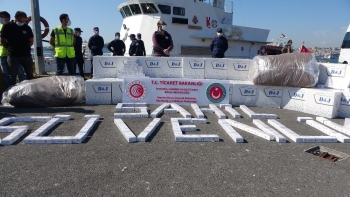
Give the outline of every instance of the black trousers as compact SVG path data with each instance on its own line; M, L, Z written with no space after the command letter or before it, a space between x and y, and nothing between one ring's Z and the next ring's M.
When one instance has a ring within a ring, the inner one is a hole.
M78 54L78 56L76 53L75 60L75 61L73 73L76 74L76 69L78 64L79 71L79 75L83 77L84 79L84 59L82 54Z
M225 57L224 54L219 53L215 54L213 52L212 57L215 58L224 58Z
M11 86L16 84L16 78L18 74L18 69L20 65L22 65L24 69L26 75L26 79L29 80L34 78L33 74L33 70L32 65L33 65L33 61L31 56L27 56L19 57L8 56L8 62L10 69L11 67L10 78L10 84Z

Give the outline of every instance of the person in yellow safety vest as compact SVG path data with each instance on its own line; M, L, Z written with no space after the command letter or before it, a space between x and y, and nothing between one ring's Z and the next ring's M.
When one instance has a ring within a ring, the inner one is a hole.
M8 53L7 49L0 43L0 67L3 74L3 81L6 89L8 89L10 87L11 69L9 66L7 59ZM10 22L10 15L8 12L4 11L0 11L0 31L1 32L4 23L5 24L6 24ZM19 66L18 71L19 82L25 80L25 76L23 66ZM1 33L0 33L0 37L1 37Z
M61 26L59 26L53 29L51 33L50 44L54 47L56 60L57 60L57 70L56 75L61 75L63 74L65 65L67 65L67 68L69 75L75 75L74 65L75 63L75 52L74 48L75 40L74 33L73 29L69 28L71 24L68 14L61 14L59 18L61 22Z

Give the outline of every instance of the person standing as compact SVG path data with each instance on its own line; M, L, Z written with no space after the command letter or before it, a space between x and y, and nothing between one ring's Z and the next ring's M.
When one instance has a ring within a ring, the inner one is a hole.
M223 29L219 28L217 30L217 36L213 38L212 42L211 43L210 48L212 52L212 57L215 58L224 58L225 56L225 52L227 51L228 47L228 43L227 39L223 36L222 30Z
M82 49L82 41L81 34L83 31L79 28L74 28L75 42L74 46L75 54L75 61L73 70L76 75L76 67L78 64L79 72L80 76L84 78L85 79L84 75L84 71L83 67L84 65L84 61Z
M3 79L5 87L5 89L8 89L10 86L11 70L8 63L7 58L8 52L6 48L0 43L0 67L2 71L3 75ZM0 14L0 38L1 36L1 30L4 24L6 24L10 22L10 15L9 13L5 11L1 11ZM23 67L21 64L18 69L18 72L19 82L25 80L25 76Z
M171 35L166 31L167 24L162 20L159 20L157 24L157 26L158 30L154 32L154 33L152 37L153 47L153 54L156 56L170 57L170 52L173 48L173 43Z
M55 55L57 63L57 70L56 75L62 75L66 64L67 68L69 75L75 75L74 65L75 61L75 52L74 48L75 40L73 29L69 28L71 24L68 14L61 14L59 18L61 25L53 29L51 34L50 43L54 48L55 50Z
M34 79L32 66L33 62L31 55L31 47L34 41L34 36L31 28L26 24L27 16L25 12L21 11L17 11L15 15L15 20L3 25L1 32L1 43L4 48L7 49L8 54L7 55L7 61L9 65L10 69L10 86L15 85L19 67L22 65L26 74L27 80Z
M292 40L289 40L286 45L282 48L281 52L284 53L291 53L292 51Z
M124 56L126 49L126 47L124 41L120 40L120 33L118 32L116 33L115 34L115 39L109 43L107 47L109 51L113 53L113 56Z
M90 78L93 78L93 56L102 56L103 54L104 40L99 34L99 29L100 28L96 27L92 30L94 30L94 35L89 39L88 46L91 52L91 57L90 55L91 63L91 74Z
M146 56L146 53L144 43L142 40L141 35L139 32L137 35L137 39L139 43L141 52L143 54L140 56Z
M131 41L133 42L130 44L129 51L129 55L132 56L142 56L142 52L141 50L139 41L137 40L135 34L130 34L129 36Z

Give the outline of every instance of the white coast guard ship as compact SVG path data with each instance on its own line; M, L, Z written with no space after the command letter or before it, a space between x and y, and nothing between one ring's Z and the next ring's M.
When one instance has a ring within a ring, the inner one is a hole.
M212 4L203 2L203 0L134 0L130 0L119 5L118 9L123 18L122 26L120 31L121 35L125 41L128 50L131 42L127 35L141 33L146 48L147 56L152 55L153 46L152 39L152 35L157 29L157 22L161 19L167 23L167 31L172 35L174 48L171 52L171 56L188 56L211 57L211 52L209 48L212 39L216 34L217 28L222 28L223 32L229 43L229 48L225 54L226 57L237 58L246 58L251 59L258 54L260 48L266 45L266 41L270 30L232 25L233 21L233 12L227 12L225 0L213 0Z

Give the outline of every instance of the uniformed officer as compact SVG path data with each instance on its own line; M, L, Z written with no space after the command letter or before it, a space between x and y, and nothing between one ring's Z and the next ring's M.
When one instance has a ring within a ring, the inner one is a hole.
M118 32L116 33L115 34L115 39L109 43L107 47L109 51L113 53L113 56L124 56L126 49L125 44L123 40L120 40L120 33Z
M130 56L142 56L142 53L140 45L139 40L137 40L135 34L130 34L129 36L131 41L133 42L130 44L129 53Z
M215 58L224 58L225 56L225 52L227 51L228 47L228 43L227 39L223 36L222 30L223 29L219 28L217 30L217 36L213 38L212 42L210 46L211 52L212 50L212 57Z
M146 56L146 53L144 43L142 40L141 35L139 32L137 35L137 40L138 40L140 45L140 49L142 53L142 56Z
M89 41L88 42L88 46L91 52L90 61L91 59L91 74L90 78L93 78L93 57L96 56L102 56L103 54L104 41L103 37L99 35L99 29L98 27L94 27L94 35L90 37Z
M76 41L74 45L75 55L75 63L73 68L73 72L75 75L76 71L76 67L78 64L79 72L80 76L84 78L85 80L84 73L84 59L83 55L82 46L83 40L82 42L81 34L83 31L79 28L74 28L74 34Z

